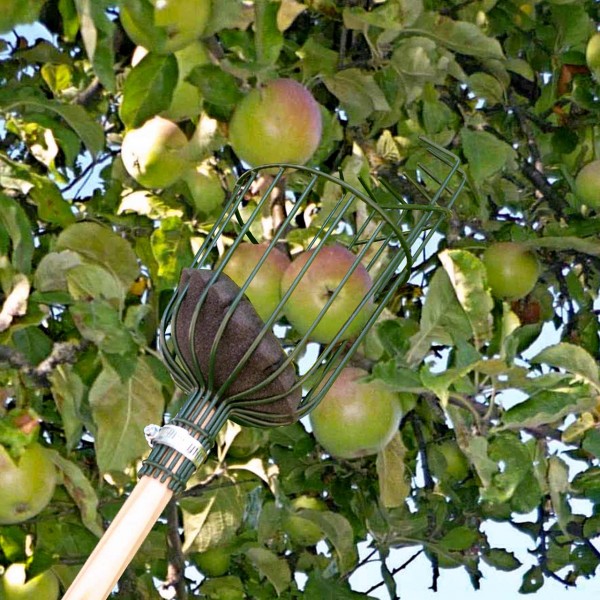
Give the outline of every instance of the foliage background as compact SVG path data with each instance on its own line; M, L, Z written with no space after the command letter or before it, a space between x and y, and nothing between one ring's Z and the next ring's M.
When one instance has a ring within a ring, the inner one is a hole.
M598 83L585 61L585 48L598 23L598 3L581 1L469 2L398 0L370 2L216 1L204 39L212 60L187 76L204 97L202 114L179 124L191 139L198 123L211 124L196 162L227 193L242 167L227 143L227 122L236 103L251 86L280 74L305 82L322 106L325 126L322 143L311 163L353 181L360 172L407 189L402 173L414 173L418 161L438 167L417 142L422 134L458 154L470 179L439 239L439 248L420 259L410 286L404 286L376 332L381 351L372 373L403 394L406 412L398 436L382 456L349 462L325 457L302 425L265 432L255 453L241 460L227 453L237 428L228 428L212 458L152 533L125 575L116 597L157 598L156 585L185 596L273 598L363 597L349 589L348 578L359 566L356 544L367 539L380 572L379 588L394 597L405 589L396 584L406 568L393 550L409 548L428 557L434 589L441 569L462 567L477 589L483 563L503 573L520 567L511 547L493 548L480 524L493 519L526 534L535 564L523 574L519 592L535 592L551 579L571 587L594 575L599 562L600 442L597 401L600 391L597 294L599 285L600 215L575 196L573 180L580 167L597 157ZM135 481L135 462L147 451L142 427L175 410L180 398L155 352L157 321L179 276L218 211L220 194L211 207L182 183L145 194L124 170L118 154L123 132L170 107L178 67L169 55L156 55L141 78L129 64L134 47L118 23L118 3L105 1L48 0L39 15L53 41L31 41L10 33L3 37L0 102L4 123L0 152L1 418L14 441L11 417L15 408L31 411L41 419L40 442L52 450L62 480L49 507L24 524L0 527L1 564L27 561L30 575L52 568L65 588ZM526 299L510 304L491 300L479 256L490 241L520 240L536 251L543 267L538 285ZM301 514L325 533L319 551L291 540L281 525L292 512L291 499L303 494L324 496L328 510ZM179 576L184 564L196 564L200 552L224 545L233 557L228 574L195 583ZM455 439L466 460L465 471L453 476L439 447ZM527 354L547 325L559 330L558 344ZM293 573L308 576L304 593L298 589Z

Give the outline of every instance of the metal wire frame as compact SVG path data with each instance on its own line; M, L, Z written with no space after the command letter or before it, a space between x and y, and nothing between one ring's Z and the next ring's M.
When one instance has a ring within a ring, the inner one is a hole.
M163 315L159 335L161 353L174 381L190 396L172 422L185 428L200 442L208 454L217 434L228 418L245 425L272 426L290 423L290 415L258 411L256 406L277 402L295 390L302 389L302 400L293 418L298 420L316 406L353 355L396 292L409 278L414 257L422 250L450 210L466 181L456 156L436 144L423 140L428 151L448 168L446 176L441 180L423 165L418 164L418 170L437 184L436 190L428 191L416 180L405 175L425 201L416 204L398 194L383 181L389 200L382 202L365 183L362 191L339 178L311 168L288 164L267 165L248 170L238 180L229 202L205 239L192 264L192 268L212 270L212 275L195 308L187 342L192 364L186 363L179 340L173 335L175 319L188 290L189 283L176 290ZM218 342L248 287L276 245L286 241L286 235L317 186L327 181L339 186L341 193L333 208L316 230L306 249L314 251L237 365L219 388L214 383L214 366L219 359ZM262 382L237 394L227 394L229 388L264 337L276 324L287 333L290 327L281 316L283 307L324 246L333 242L343 245L355 254L355 260L309 329L293 341L281 338L286 357L284 362ZM267 250L250 273L220 324L210 353L208 374L203 374L194 347L196 323L211 287L216 281L242 241L256 242L250 228L260 218L274 191L291 171L307 175L308 180L270 241ZM305 353L313 332L348 280L361 263L365 265L373 280L372 287L329 343L319 345L316 359L296 380L291 390L256 400L256 393L273 381L291 364L298 373L298 364ZM171 489L180 490L196 468L192 463L167 446L156 445L140 473L169 480ZM256 180L265 170L273 176L271 182L245 220L241 216L239 208ZM363 202L367 218L348 235L345 218L354 202ZM357 337L345 342L345 334L353 320L371 305L369 316ZM232 244L215 265L215 256L219 239L234 232L235 236ZM412 224L407 221L411 212L415 218Z

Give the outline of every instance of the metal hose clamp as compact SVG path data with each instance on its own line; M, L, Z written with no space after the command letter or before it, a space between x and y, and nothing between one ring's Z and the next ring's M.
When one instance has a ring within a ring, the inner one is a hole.
M208 453L201 443L197 440L184 428L172 424L168 424L162 427L155 425L149 425L145 427L144 433L149 444L152 447L157 444L161 444L172 448L189 460L197 467L201 465L207 457Z

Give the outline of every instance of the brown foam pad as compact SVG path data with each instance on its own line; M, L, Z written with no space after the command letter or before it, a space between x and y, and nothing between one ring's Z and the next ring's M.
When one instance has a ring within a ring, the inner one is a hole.
M193 348L205 381L209 379L211 352L216 353L212 371L212 390L218 390L238 365L248 349L265 327L250 301L244 295L217 340L218 331L232 303L241 290L227 275L223 274L210 286L206 297L201 306L194 330L190 333L191 324L196 306L214 273L209 270L183 269L179 289L190 283L183 300L174 318L175 335L185 362L193 371L194 367L190 346L190 335L193 335ZM229 397L247 390L265 381L268 376L281 366L286 357L279 342L271 330L266 330L256 348L223 395ZM296 381L294 365L289 364L275 379L258 390L248 393L244 398L261 399L288 392ZM252 405L253 410L290 417L291 422L301 399L301 389L297 388L278 401Z

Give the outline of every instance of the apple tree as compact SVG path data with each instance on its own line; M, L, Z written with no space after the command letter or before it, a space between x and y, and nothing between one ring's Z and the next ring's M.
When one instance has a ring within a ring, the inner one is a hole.
M441 165L421 144L421 135L456 154L468 181L436 236L416 258L413 272L374 327L356 366L366 370L360 384L370 398L381 389L397 398L402 414L390 440L374 454L345 459L325 450L306 422L268 430L226 425L211 456L160 518L113 592L114 598L397 598L420 585L442 590L445 569L460 569L477 589L484 573L517 571L521 582L507 593L530 593L552 583L575 588L596 574L600 560L600 349L598 329L600 270L600 57L598 4L589 0L253 0L7 0L0 17L0 598L54 599L66 589L135 484L137 470L148 449L142 428L175 413L183 400L157 353L157 323L179 279L249 161L277 160L278 150L356 185L366 182L385 203L383 182L413 203L421 201L406 174L432 190ZM488 538L490 523L527 536L527 557ZM429 582L415 582L410 576L416 558L429 564ZM334 442L345 423L321 418L318 424ZM332 208L326 193L310 201L317 218ZM375 563L377 576L365 584L359 573Z

